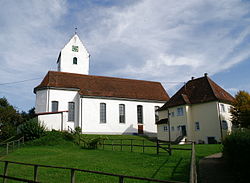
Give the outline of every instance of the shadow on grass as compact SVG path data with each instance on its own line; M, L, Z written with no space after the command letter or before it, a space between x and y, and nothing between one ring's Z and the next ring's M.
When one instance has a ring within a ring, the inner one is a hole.
M178 167L183 159L184 158L180 158L173 170L171 174L171 178L173 178L175 174Z
M151 177L151 178L155 178L155 177L160 170L169 160L170 159L166 159L159 167L153 174Z
M190 162L186 161L182 158L179 159L181 160L179 160L174 168L174 169L171 175L171 179L174 180L179 181L188 182L189 176L190 166Z

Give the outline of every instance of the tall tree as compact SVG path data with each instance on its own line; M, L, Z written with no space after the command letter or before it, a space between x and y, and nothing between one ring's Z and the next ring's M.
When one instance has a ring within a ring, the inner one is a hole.
M17 127L19 125L23 122L22 118L18 111L11 105L9 103L6 98L0 98L0 139L3 140L15 135L16 135Z
M248 92L244 91L238 91L236 95L235 96L235 100L233 103L233 107L231 111L232 115L232 120L233 124L237 126L237 127L241 127L250 128L250 95Z
M35 107L34 107L32 108L27 112L23 111L22 110L21 115L22 117L24 122L29 121L31 119L35 118L36 116L35 111Z

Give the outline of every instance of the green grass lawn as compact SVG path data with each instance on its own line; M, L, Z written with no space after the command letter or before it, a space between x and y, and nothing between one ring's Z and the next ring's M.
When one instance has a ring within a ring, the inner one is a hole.
M135 151L131 153L129 148L125 148L121 151L120 147L115 147L113 152L111 147L105 148L103 151L100 147L98 150L93 150L83 149L76 145L70 142L67 142L52 146L40 146L28 145L0 159L22 162L69 167L108 172L127 175L161 179L165 180L188 181L191 151L182 151L174 150L172 156L170 156L163 150L161 150L159 155L156 155L156 148L145 148L145 153L142 153L142 149L140 147L132 149ZM69 182L70 178L70 174L69 170L61 170L55 169L39 168L38 177L39 181L46 182ZM76 172L76 182L87 182L91 183L100 182L118 182L118 178L116 177L105 176L81 172ZM15 176L32 179L33 175L33 167L28 167L21 165L16 165L10 164L8 175L11 176ZM198 159L211 154L216 153L221 151L221 145L196 145L196 151ZM134 136L106 136L110 139L132 139L130 138L138 139L138 143L141 142L140 139L145 139L145 144L154 144L142 137ZM125 179L125 182L138 182L135 180ZM0 171L3 172L3 163L0 163ZM191 146L185 145L181 147L189 147ZM91 138L95 136L87 136Z

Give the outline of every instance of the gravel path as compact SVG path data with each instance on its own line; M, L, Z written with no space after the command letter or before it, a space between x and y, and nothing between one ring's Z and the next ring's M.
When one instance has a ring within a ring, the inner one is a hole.
M219 154L214 154L210 156L208 156L200 160L199 165L199 179L201 183L236 183L237 181L233 175L230 171L230 167L227 166L222 157L222 153L217 153Z

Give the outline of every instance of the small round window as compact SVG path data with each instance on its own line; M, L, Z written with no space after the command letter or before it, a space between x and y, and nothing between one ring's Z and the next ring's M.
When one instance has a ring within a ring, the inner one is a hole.
M73 64L77 64L77 58L75 56L73 59Z
M222 121L222 128L223 130L227 130L228 128L228 126L227 121L223 120Z

